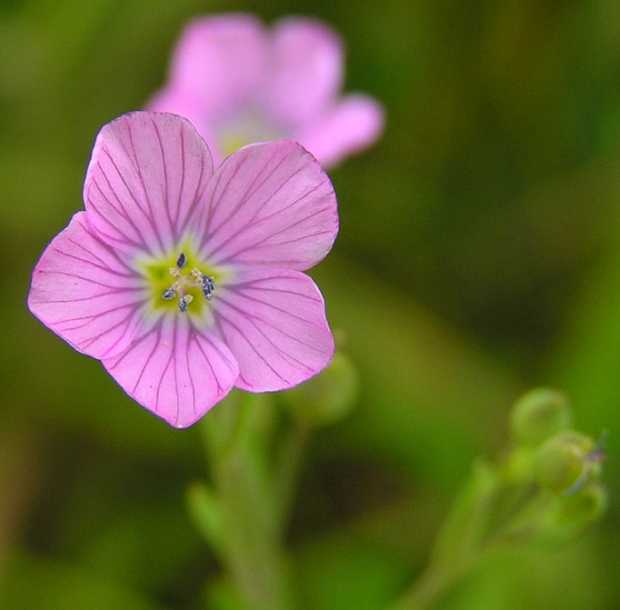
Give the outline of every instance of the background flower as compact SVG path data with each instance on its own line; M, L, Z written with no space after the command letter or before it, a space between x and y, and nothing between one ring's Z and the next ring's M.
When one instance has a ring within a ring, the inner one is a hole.
M191 425L235 386L256 392L286 389L314 375L330 362L334 347L320 292L309 277L300 272L319 262L331 248L338 228L336 202L331 183L314 158L294 142L254 144L234 153L214 172L209 149L187 120L172 114L142 112L125 115L104 127L97 138L83 188L86 211L76 213L69 225L48 246L34 270L28 303L32 313L79 351L98 359L130 396L178 428Z
M289 18L280 20L268 31L256 17L245 14L224 14L194 19L186 26L173 54L168 84L148 103L149 109L172 112L187 117L208 142L217 162L244 144L260 141L290 139L299 141L325 166L332 166L348 155L366 148L378 138L383 128L383 112L381 106L369 96L355 94L339 97L343 76L343 45L337 34L322 22L305 18Z

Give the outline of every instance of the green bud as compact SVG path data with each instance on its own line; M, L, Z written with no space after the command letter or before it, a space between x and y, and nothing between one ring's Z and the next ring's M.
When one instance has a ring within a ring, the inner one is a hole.
M358 377L356 369L350 359L343 352L337 351L330 365L318 375L304 383L280 394L286 407L293 416L303 420L313 427L317 427L332 424L345 417L353 409L358 393Z
M590 457L595 447L591 438L571 431L564 431L544 443L538 450L534 458L534 467L536 479L541 487L557 493L570 493L588 477L594 465Z
M547 515L543 532L547 540L558 542L572 539L581 533L585 528L593 523L603 515L607 505L607 494L603 485L598 480L589 480L574 493L567 495L556 496L556 502Z
M561 431L569 427L571 422L571 414L568 400L565 394L557 390L549 388L537 388L528 392L519 398L512 408L510 420L511 432L516 443L531 446L537 445Z
M607 494L605 489L601 482L596 480L589 480L577 491L563 498L561 514L564 520L577 524L586 525L600 517L606 508L607 504Z

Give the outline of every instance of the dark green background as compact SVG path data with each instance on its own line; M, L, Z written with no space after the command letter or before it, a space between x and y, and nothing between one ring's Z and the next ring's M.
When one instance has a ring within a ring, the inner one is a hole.
M0 606L9 609L203 609L202 588L216 577L218 567L187 519L182 496L188 484L205 472L197 430L175 431L129 400L95 361L80 355L37 322L25 308L31 270L46 244L82 206L81 187L93 140L103 123L140 106L164 80L169 53L186 19L205 12L254 11L268 22L288 14L314 15L328 22L345 37L348 55L346 89L366 91L384 102L389 122L379 145L330 172L340 201L341 233L333 253L313 273L323 289L332 326L345 337L345 348L362 374L360 405L346 421L317 435L313 441L289 540L299 569L303 607L312 610L377 609L400 592L424 563L434 532L475 455L490 456L505 448L507 412L516 395L534 385L551 384L569 392L579 429L593 435L609 430L607 474L611 505L602 525L563 549L522 552L479 568L442 607L458 609L612 609L620 597L618 516L620 412L620 4L607 0L371 0L204 2L185 0L4 0L0 5L0 365Z

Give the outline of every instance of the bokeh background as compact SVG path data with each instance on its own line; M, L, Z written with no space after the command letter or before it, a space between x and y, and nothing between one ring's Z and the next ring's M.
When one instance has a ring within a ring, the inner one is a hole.
M389 124L379 145L330 172L339 198L342 228L335 250L314 274L325 295L330 319L362 377L359 405L346 420L317 434L310 447L288 540L299 572L300 597L306 610L378 609L400 592L424 565L432 539L474 456L494 456L507 446L507 410L520 392L541 384L559 387L571 396L578 429L593 435L609 430L606 474L611 503L603 523L567 547L519 552L476 570L442 607L486 609L615 609L620 598L619 452L620 426L620 3L607 0L242 0L238 2L186 0L1 0L0 5L0 388L0 606L4 609L161 610L205 608L203 589L219 572L214 557L195 534L184 507L187 484L204 476L204 455L197 430L175 431L129 400L95 360L79 355L30 316L25 305L31 270L46 244L81 206L82 181L95 135L103 123L140 106L164 82L170 50L187 18L209 12L252 11L268 22L291 13L323 18L344 36L348 54L346 89L366 91L385 103Z

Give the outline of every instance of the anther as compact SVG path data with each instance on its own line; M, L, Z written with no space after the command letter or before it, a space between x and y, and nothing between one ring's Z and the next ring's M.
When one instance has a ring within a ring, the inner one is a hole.
M177 258L175 266L168 269L173 279L173 283L162 294L163 300L172 300L177 298L179 310L183 313L187 312L189 305L194 297L187 292L195 288L199 288L207 301L211 301L215 287L215 283L213 277L202 273L199 269L195 267L189 272L183 272L183 269L187 267L188 260L185 252L181 252Z
M212 298L213 291L215 288L214 279L210 276L206 274L201 274L202 283L201 288L204 296L209 302Z
M179 308L182 313L184 313L188 310L188 306L189 304L193 299L192 295L186 294L188 295L185 295L179 299Z

